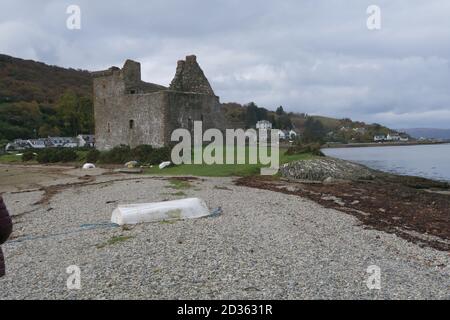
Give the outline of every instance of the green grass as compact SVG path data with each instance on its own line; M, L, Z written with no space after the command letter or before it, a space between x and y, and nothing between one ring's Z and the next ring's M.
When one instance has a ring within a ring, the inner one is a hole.
M77 158L78 156L77 162L82 163L84 164L86 161L86 157L89 151L81 150L77 150L76 152L77 154Z
M0 156L0 163L8 164L13 163L21 163L22 161L22 157L20 156L16 156L16 154L5 154ZM20 153L19 151L18 153Z
M106 242L101 244L98 244L96 247L99 249L103 248L107 246L116 244L122 242L126 241L133 238L132 236L116 236L114 237L113 237Z
M227 164L214 164L210 165L204 164L199 165L195 164L187 165L182 165L166 168L161 170L156 166L144 170L146 174L176 176L184 176L189 175L196 176L217 177L240 176L260 175L260 169L265 166L259 163L257 164L244 164L240 165L236 164L231 165ZM316 157L308 153L305 154L287 155L285 153L287 149L280 149L280 166L293 161L311 159ZM21 156L17 156L14 154L6 154L0 156L0 163L8 164L15 163L22 163ZM176 190L181 190L190 188L191 186L188 181L174 180L169 187ZM87 151L77 151L78 158L77 163L81 164L85 162ZM248 162L248 146L246 149L246 162ZM31 161L27 164L38 163L35 161Z
M183 191L179 191L175 193L171 193L167 195L176 196L182 197L186 196L186 192L185 194Z
M183 190L191 188L193 186L187 181L175 179L171 179L169 180L170 186L167 186L167 188L169 188L177 190Z
M17 151L17 152L0 155L0 163L5 164L16 164L20 163L29 164L36 164L39 163L35 160L24 162L22 162L22 157L20 156L15 155L17 154L21 154L26 151L24 150L20 151ZM86 158L88 151L80 150L76 150L77 156L77 160L74 162L78 164L83 164L86 162Z
M210 165L204 164L185 164L171 167L160 170L157 166L145 170L146 174L178 176L188 175L197 176L216 177L239 176L243 176L260 175L260 168L267 167L259 163L257 164L244 164L240 165L236 164L231 165L227 164L214 164ZM309 153L305 154L287 155L285 153L287 149L280 149L280 166L286 163L299 160L306 160L316 157ZM248 159L248 153L246 158Z

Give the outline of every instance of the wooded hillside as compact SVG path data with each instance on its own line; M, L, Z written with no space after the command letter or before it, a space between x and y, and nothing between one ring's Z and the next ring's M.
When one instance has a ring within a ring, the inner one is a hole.
M24 138L45 137L49 135L64 135L73 136L79 133L89 133L93 131L92 80L88 71L63 68L29 60L20 59L0 54L0 141L11 140L17 138Z

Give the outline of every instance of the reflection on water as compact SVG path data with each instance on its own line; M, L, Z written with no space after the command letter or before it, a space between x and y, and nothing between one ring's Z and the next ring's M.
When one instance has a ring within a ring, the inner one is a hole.
M450 144L440 144L438 145L398 146L369 147L347 148L337 148L323 149L322 151L329 156L360 163L374 169L397 174L419 176L432 179L450 181Z

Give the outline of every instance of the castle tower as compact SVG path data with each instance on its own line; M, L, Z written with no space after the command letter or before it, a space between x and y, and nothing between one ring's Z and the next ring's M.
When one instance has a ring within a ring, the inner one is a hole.
M183 60L178 61L176 72L175 76L170 85L170 89L176 91L185 92L200 93L215 96L215 94L208 80L204 74L198 63L195 55L187 56L185 61Z
M106 70L93 73L94 104L96 147L101 150L108 150L119 145L128 145L132 147L145 144L157 147L168 146L171 142L171 135L174 130L180 128L191 129L194 121L202 121L204 129L213 128L225 128L224 116L221 112L219 97L216 96L203 72L197 62L195 56L188 56L185 61L179 61L174 81L173 79L170 89L157 84L142 82L141 77L141 66L139 62L127 60L122 69L115 67Z

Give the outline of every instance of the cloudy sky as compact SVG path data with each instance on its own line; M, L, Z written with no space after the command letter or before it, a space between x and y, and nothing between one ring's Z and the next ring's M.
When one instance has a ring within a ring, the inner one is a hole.
M71 1L57 0L26 1L22 0L0 0L0 53L41 61L50 64L92 70L105 69L113 65L121 66L127 57L142 62L143 80L168 85L175 73L176 61L189 54L195 54L221 101L246 103L252 101L271 110L282 104L286 110L380 123L396 128L411 127L429 127L450 128L450 0L294 0L290 1L184 0ZM81 30L68 30L66 8L74 3L81 8ZM368 5L378 5L381 10L381 30L369 30L366 26Z

